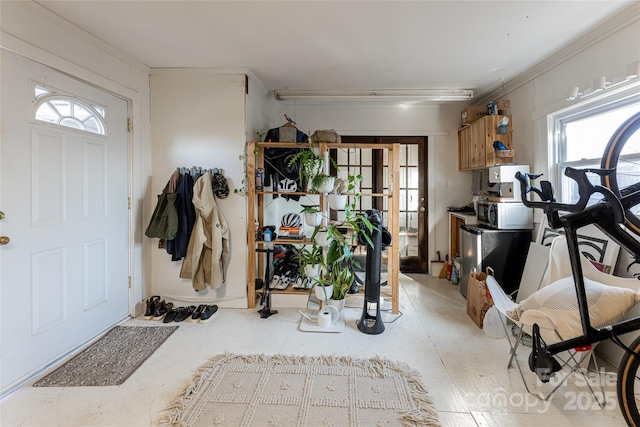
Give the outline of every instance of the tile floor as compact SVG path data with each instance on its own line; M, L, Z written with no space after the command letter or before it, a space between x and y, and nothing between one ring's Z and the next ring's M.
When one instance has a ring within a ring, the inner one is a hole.
M350 297L345 310L346 330L338 334L301 332L297 329L301 316L294 308L278 308L279 314L262 320L254 310L221 309L210 324L181 323L179 328L123 385L111 387L35 388L28 383L3 399L0 405L0 423L3 427L22 426L73 427L78 426L155 426L163 409L183 390L191 373L211 356L222 352L309 355L332 354L366 358L375 355L406 363L420 372L433 400L443 426L624 426L615 398L615 376L607 375L607 397L611 399L607 408L599 409L584 383L576 381L559 389L550 402L543 402L526 393L517 370L507 371L508 346L505 340L487 337L466 315L465 300L456 288L446 281L425 275L409 275L413 280L403 279L401 290L401 317L385 313L386 331L379 335L367 335L357 330L356 323L362 312L362 295ZM151 321L136 318L126 321L126 325L149 325ZM525 362L526 352L521 352L521 360Z

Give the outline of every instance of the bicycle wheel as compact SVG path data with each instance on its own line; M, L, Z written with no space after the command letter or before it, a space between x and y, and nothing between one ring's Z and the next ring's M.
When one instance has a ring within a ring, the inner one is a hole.
M640 191L640 131L640 111L625 121L613 134L605 149L601 163L601 168L615 168L617 172L602 178L602 185L608 188L620 197ZM640 197L638 200L625 204L626 227L640 236Z
M620 408L625 420L629 426L640 426L640 417L638 409L640 402L640 358L634 354L626 351L618 370L617 392ZM640 336L633 341L629 348L636 353L640 353Z

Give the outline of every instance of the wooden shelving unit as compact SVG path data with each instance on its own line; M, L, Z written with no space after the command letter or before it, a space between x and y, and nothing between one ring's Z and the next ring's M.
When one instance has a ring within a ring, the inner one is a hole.
M462 128L458 132L458 167L460 171L467 170L485 169L498 164L513 162L513 158L498 158L495 154L493 146L494 141L499 140L509 149L513 149L512 134L511 116L506 116L509 120L508 128L506 133L502 134L497 133L497 127L504 115L492 115L483 117Z
M260 276L256 273L264 271L264 262L263 257L256 257L256 249L268 245L276 243L298 245L308 242L308 240L279 238L273 241L267 242L256 240L253 222L257 220L260 228L264 226L265 196L275 194L309 196L319 197L319 204L324 210L328 209L324 194L300 192L255 191L255 173L257 168L264 168L264 148L303 148L305 143L269 142L247 142L247 173L248 179L247 188L247 213L248 225L247 234L248 254L247 295L249 308L255 308L258 291L255 288L255 279ZM392 313L399 314L399 198L396 191L392 191L398 186L400 181L398 156L400 151L400 144L369 144L327 143L319 142L313 144L322 153L334 149L365 149L388 150L388 193L361 193L361 197L384 197L388 199L388 213L386 226L392 237L392 243L387 249L387 275L388 289L382 289L381 293L392 300ZM274 294L286 294L303 295L308 294L309 290L298 290L290 287L285 290L270 290Z

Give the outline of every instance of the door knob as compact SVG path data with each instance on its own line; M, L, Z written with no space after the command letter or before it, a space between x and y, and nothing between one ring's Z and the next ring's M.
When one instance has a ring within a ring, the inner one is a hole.
M5 219L5 215L4 212L0 211L0 220L1 220Z
M425 207L420 207L419 210L421 212L425 212Z

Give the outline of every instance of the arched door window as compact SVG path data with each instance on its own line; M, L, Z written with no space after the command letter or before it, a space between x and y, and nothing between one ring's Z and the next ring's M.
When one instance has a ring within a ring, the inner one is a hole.
M105 114L105 108L99 105L94 105L69 95L59 93L54 90L41 86L35 85L34 93L35 97L34 119L38 121L61 126L100 135L106 135Z

